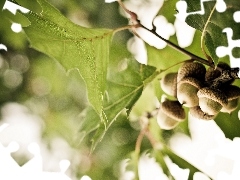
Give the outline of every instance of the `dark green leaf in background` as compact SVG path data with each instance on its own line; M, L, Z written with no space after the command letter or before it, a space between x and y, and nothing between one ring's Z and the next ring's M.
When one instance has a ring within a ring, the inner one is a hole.
M236 23L233 18L233 15L235 12L240 10L240 1L236 0L229 0L227 1L223 1L225 2L227 7L226 11L220 13L215 9L214 8L216 1L208 1L203 3L204 7L204 11L205 13L203 15L199 14L193 14L188 16L186 20L187 23L191 26L203 32L203 31L205 27L206 31L204 37L205 44L211 56L215 63L217 63L219 58L218 57L215 52L217 47L222 46L228 46L226 34L222 32L224 28L230 27L233 31L233 39L240 39L240 23ZM188 7L187 11L189 12L193 12L200 11L201 9L200 4L200 0L186 0ZM211 11L213 11L212 15L210 17Z
M1 0L3 1L0 1L0 9L2 10L5 3L5 0Z
M223 132L225 134L226 138L228 138L232 140L236 137L240 137L240 121L238 116L238 112L240 109L239 107L238 109L233 112L232 114L224 113L219 113L217 117L216 116L215 121L220 128Z
M232 53L233 57L238 58L240 58L240 47L235 47L232 49Z

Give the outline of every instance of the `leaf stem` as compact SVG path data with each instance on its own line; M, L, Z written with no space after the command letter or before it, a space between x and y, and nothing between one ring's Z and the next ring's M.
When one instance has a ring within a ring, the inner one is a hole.
M118 28L114 29L113 32L114 33L116 33L120 31L126 30L130 30L131 29L140 27L140 25L138 24L134 25L129 25Z
M212 9L210 14L207 20L207 22L206 22L202 32L201 39L201 46L202 52L203 52L205 56L211 64L212 62L213 64L213 62L212 58L206 53L203 43L204 45L204 39L206 31L206 29L208 25L208 23L209 23L213 13L215 11L216 7L217 2L216 4L215 2L215 5L213 9Z

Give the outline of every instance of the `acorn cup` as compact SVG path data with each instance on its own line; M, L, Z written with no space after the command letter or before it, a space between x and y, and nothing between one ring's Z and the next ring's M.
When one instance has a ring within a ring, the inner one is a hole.
M165 101L161 103L157 116L157 121L160 128L166 130L170 130L176 127L179 123L179 122L184 121L185 117L185 112L181 105L178 101L165 100Z
M177 95L177 73L175 72L173 73L169 73L164 76L163 77L160 81L160 84L163 91L167 94L171 96L176 97Z
M218 70L211 67L209 67L206 72L205 76L205 80L206 82L210 82L217 78L221 75L221 72Z
M203 64L196 62L185 62L179 69L178 71L177 82L179 82L185 77L192 77L197 79L201 81L204 81L205 79L206 68L205 67Z
M218 78L221 74L220 70L216 68L215 69L211 67L209 67L206 72L205 77L205 81L210 82L215 79ZM229 65L228 64L223 62L219 62L217 66L218 67L223 68L221 69L229 70L231 69Z
M197 93L202 86L203 86L201 82L195 78L189 77L185 77L178 83L177 88L177 98L180 103L186 107L191 107L198 106L199 102L199 97L198 99Z
M195 118L205 120L211 120L215 118L217 116L215 115L209 115L203 112L199 106L197 106L189 108L189 113Z
M223 91L227 97L228 101L227 105L222 107L221 112L225 112L230 114L232 112L237 108L239 100L240 94L240 88L238 86L232 85L230 85L226 87Z
M225 78L220 69L217 69L220 68L224 71L230 71L231 69L231 68L227 63L221 62L217 65L218 68L215 68L215 69L211 67L208 68L206 72L205 77L206 84L210 85L211 87L215 80L219 81L220 80L221 82L221 78L223 81L224 79ZM229 85L233 83L234 82L234 78L230 79L226 80L228 81L222 82L219 84L218 83L218 88L225 87L227 85ZM222 75L222 79L221 77Z
M215 115L219 113L223 106L227 106L228 100L227 101L227 96L221 91L219 89L208 87L203 87L205 88L201 88L197 93L198 98L199 96L199 105L202 111L207 114L210 115Z

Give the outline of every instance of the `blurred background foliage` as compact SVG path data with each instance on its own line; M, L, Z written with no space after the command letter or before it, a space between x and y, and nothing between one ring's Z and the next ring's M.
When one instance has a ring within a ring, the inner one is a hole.
M81 155L82 159L71 167L78 178L85 174L89 174L92 179L102 179L106 180L115 179L119 176L119 163L125 158L130 157L130 153L134 150L136 141L140 128L138 122L138 118L146 111L150 110L155 107L155 93L159 100L162 94L157 78L145 91L133 109L129 119L124 115L120 115L108 131L103 140L97 147L93 154L89 154L90 152L92 133L88 136L80 143L80 138L78 132L84 111L88 104L86 96L86 89L83 81L76 70L73 70L67 74L57 62L45 55L29 47L29 44L23 31L16 33L11 30L12 21L8 18L9 14L5 11L0 12L1 21L0 30L0 43L6 45L8 50L0 50L0 106L2 107L10 102L16 102L24 105L28 107L32 113L38 115L43 121L43 126L42 137L46 144L50 143L53 138L60 137L66 140L71 147L77 150L76 153ZM64 15L75 23L83 26L95 28L115 28L124 26L128 24L128 20L119 14L119 5L116 3L107 3L103 0L47 0L54 6L61 11ZM110 51L110 57L109 72L119 66L124 59L132 56L127 49L127 42L133 35L128 31L121 31L114 36ZM162 50L147 45L147 51L149 64L164 69L182 60L187 58L168 47ZM177 0L166 1L159 14L163 14L172 24L174 22L175 4ZM160 128L155 128L156 136L162 133L166 141L173 133L181 131L189 135L187 124L187 120L174 130L160 132ZM187 48L198 55L202 55L199 46L200 33L197 32L193 45ZM32 1L24 0L18 0L34 11L40 11L39 6ZM152 148L150 143L144 138L142 145L142 151ZM178 42L175 35L169 39L173 42ZM170 71L176 71L177 66Z
M29 47L29 44L23 31L16 33L11 30L12 21L8 18L7 9L0 13L1 18L0 33L0 43L6 45L8 50L0 50L0 105L2 107L11 102L16 102L24 105L28 107L32 113L38 115L43 120L42 137L46 144L50 144L51 140L56 137L60 137L65 139L71 147L77 150L77 154L81 154L81 160L71 166L72 171L77 175L73 175L79 178L85 174L89 174L92 179L116 179L119 175L119 165L120 161L127 157L128 152L134 151L135 141L139 132L129 122L125 116L120 116L119 118L108 131L106 136L96 149L93 154L89 155L90 151L92 134L84 139L80 145L78 131L80 127L81 118L81 114L88 104L86 97L86 91L84 83L76 70L74 70L67 74L57 62L45 55ZM49 2L58 9L68 18L79 25L88 27L115 28L128 24L128 20L119 14L118 3L105 4L104 0L99 1L93 0L72 0L68 1L62 0L50 0ZM110 67L114 67L123 59L132 55L127 51L126 42L132 35L127 31L123 31L114 36L111 49ZM31 7L32 11L39 11L39 7L33 1L25 1L27 6ZM18 162L23 161L19 158ZM23 156L18 157L23 158Z

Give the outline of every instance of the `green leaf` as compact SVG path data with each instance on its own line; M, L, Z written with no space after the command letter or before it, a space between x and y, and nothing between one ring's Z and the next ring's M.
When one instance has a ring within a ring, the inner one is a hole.
M66 70L77 69L85 82L87 88L89 101L97 113L101 118L102 121L107 121L103 116L103 97L106 86L106 79L109 56L109 48L111 39L113 32L112 30L104 29L91 29L79 26L73 23L62 15L61 16L60 12L44 0L38 0L38 1L42 8L42 13L38 14L31 12L26 15L31 23L31 25L23 29L28 37L32 47L44 53L57 60Z
M216 10L214 6L215 6L216 1L208 1L203 3L204 5L204 11L205 13L203 15L199 14L192 14L187 17L186 22L191 26L196 29L200 30L202 33L205 28L204 40L206 47L215 63L217 63L219 58L217 56L215 51L217 47L222 46L228 46L226 34L222 32L224 28L230 27L233 31L233 39L240 39L240 24L235 22L233 18L233 15L235 12L240 10L240 1L233 0L229 0L227 1L223 1L225 2L227 7L226 11L225 11L221 13ZM201 9L200 4L200 0L186 0L188 7L187 11L189 12L193 12L200 11Z
M190 137L191 137L191 134L189 128L188 117L186 117L186 119L177 126L174 130L175 133L178 132L184 133L186 135ZM185 109L185 113L187 114L188 113L188 109L186 107Z
M109 97L109 101L107 97L104 106L104 110L110 112L108 113L108 117L112 117L109 119L112 119L115 115L116 114L111 111L118 109L118 112L123 111L121 110L125 108L127 109L127 113L128 115L131 111L132 107L141 95L145 85L146 85L154 79L158 74L155 67L143 65L138 63L136 60L127 60L125 65L127 66L125 70L112 74L110 72L110 74L107 85L107 96Z
M103 109L107 120L106 124L99 121L100 120L93 119L92 115L87 113L85 118L87 129L92 129L94 126L97 131L93 139L93 150L100 141L101 141L107 130L116 119L120 113L126 111L128 116L131 111L132 107L134 106L136 102L142 94L142 92L145 86L159 74L154 67L140 64L135 60L126 60L125 65L126 69L114 72L110 72L110 74L107 83L106 94L104 100L104 107ZM87 119L91 120L91 123L94 122L94 125L88 124Z
M84 110L81 114L82 118L82 120L80 124L80 127L79 131L80 133L78 137L80 138L79 141L79 143L81 143L85 136L90 133L97 129L100 125L99 120L99 116L96 112L92 107L88 107L88 108Z
M117 117L120 113L126 110L127 116L128 116L132 109L134 105L140 97L145 86L155 78L158 74L155 67L140 64L135 60L128 60L126 65L127 67L125 70L111 74L108 80L107 87L107 91L105 100L104 105L104 111L106 116L108 120L106 130L103 126L103 122L94 138L93 147L95 147L99 141L100 142L107 130Z
M189 175L188 180L193 180L194 173L198 172L202 172L202 171L198 169L194 166L182 158L180 157L169 149L170 148L165 147L162 151L162 153L168 156L173 162L173 163L177 164L180 168L187 169L191 170L190 171Z
M232 54L234 58L240 58L240 47L234 47L232 50Z
M1 12L5 3L5 0L1 0L3 1L0 1L0 6Z
M148 60L148 64L152 66L154 66L161 70L162 70L166 69L175 64L182 61L182 60L186 60L187 56L184 55L172 48L167 46L166 48L162 49L156 49L156 48L146 44L147 50ZM176 67L172 67L169 71L177 71L179 66L174 66Z
M226 138L228 138L232 140L236 137L240 137L240 121L238 115L238 113L240 109L240 107L232 113L231 114L225 113L219 113L217 117L216 116L215 121L220 128L223 132L225 134Z
M17 11L16 14L12 14L11 12L7 10L3 10L2 12L2 16L4 16L10 20L10 21L21 24L23 27L28 26L30 23L27 18Z

